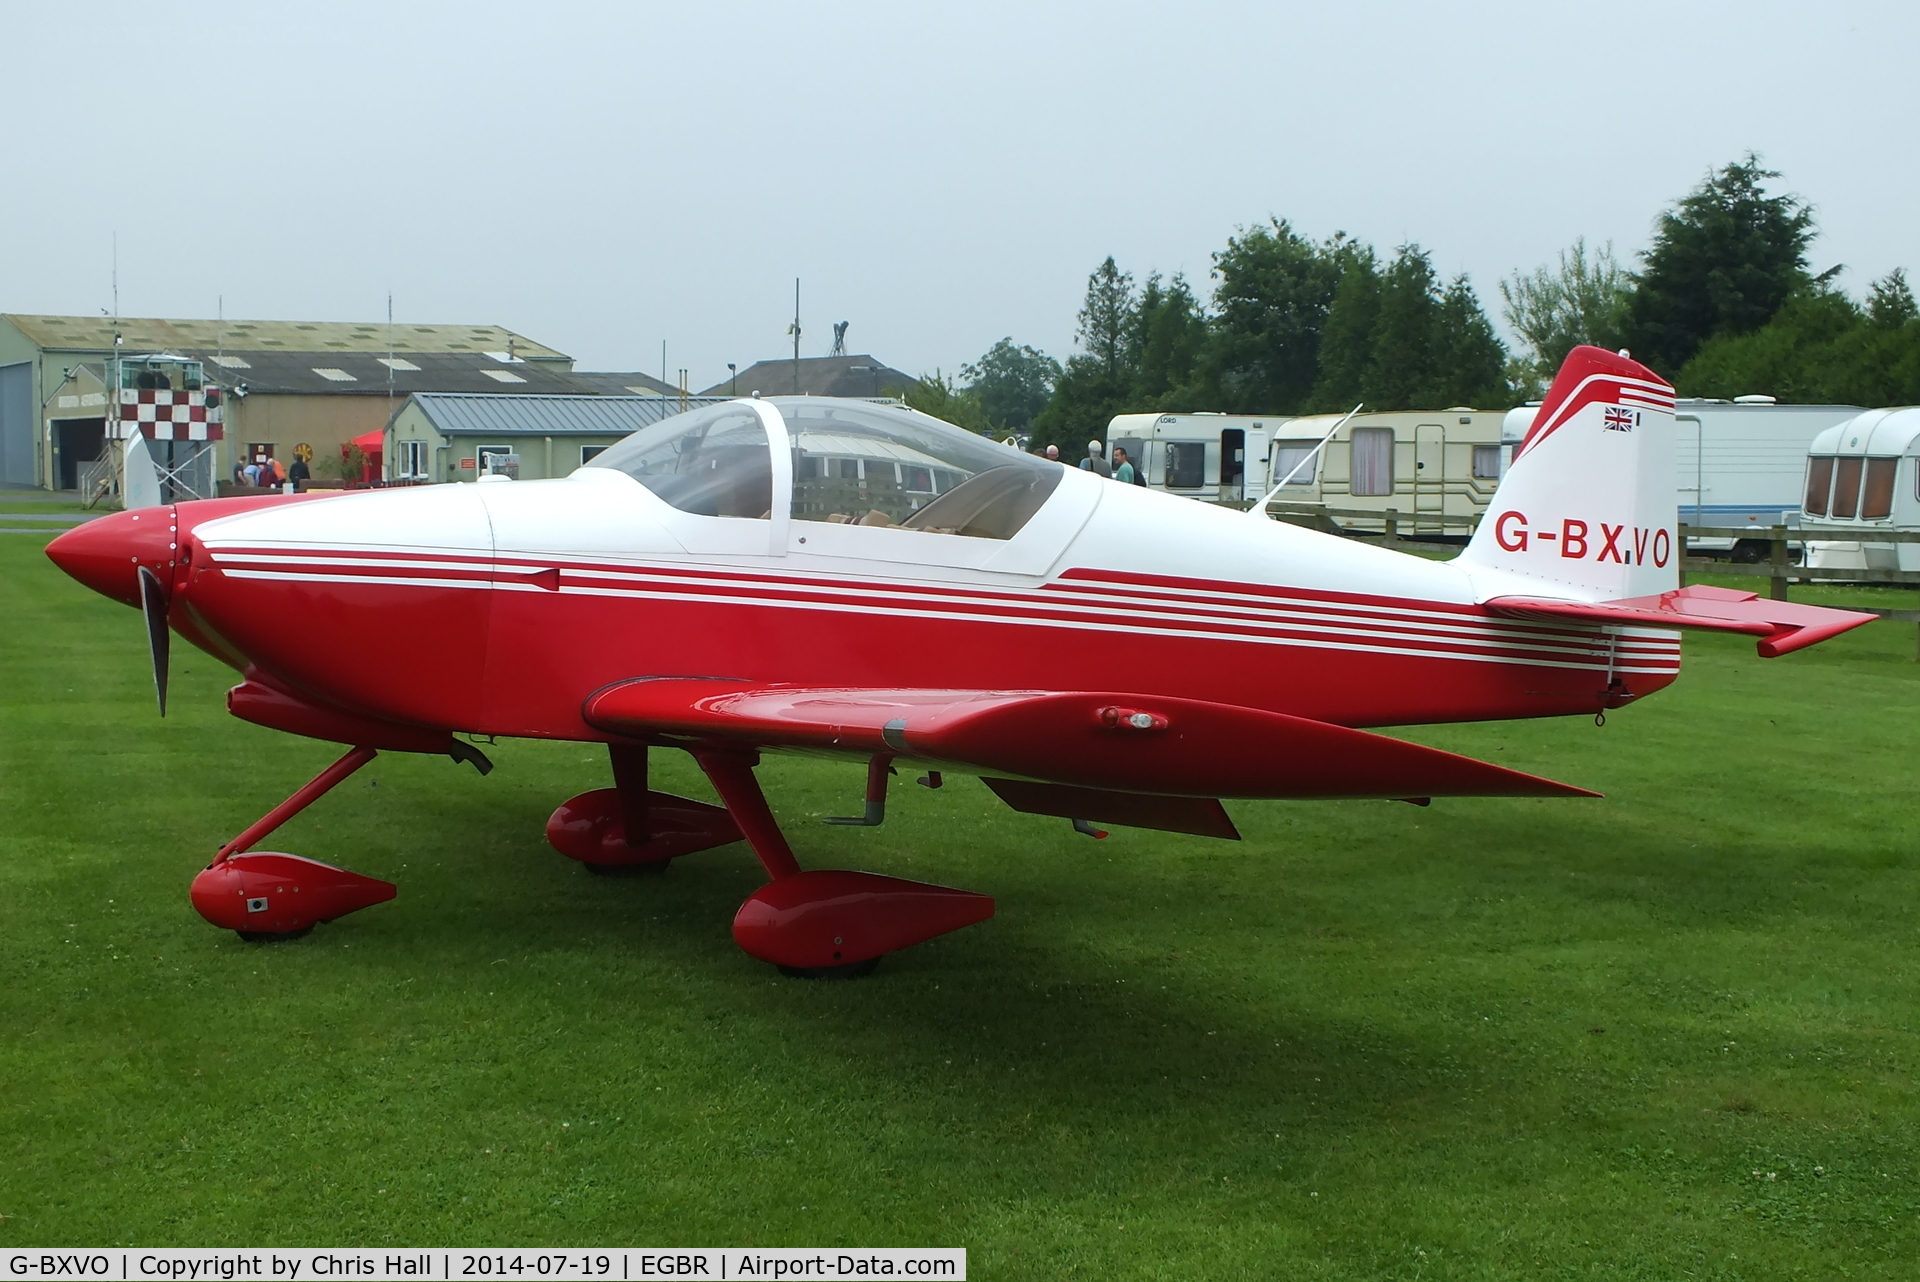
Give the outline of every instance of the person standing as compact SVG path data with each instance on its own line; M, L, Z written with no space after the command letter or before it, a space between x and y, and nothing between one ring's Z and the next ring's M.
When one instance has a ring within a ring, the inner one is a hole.
M1133 484L1138 481L1136 471L1124 447L1116 446L1112 454L1112 478L1125 484Z
M1098 439L1089 440L1087 457L1080 461L1079 466L1082 470L1088 470L1104 478L1111 478L1114 472L1103 454L1104 444Z
M305 485L311 478L311 472L309 466L305 460L296 455L293 463L288 470L288 479L293 482L296 492L300 492Z
M1060 456L1059 447L1055 444L1050 444L1046 446L1044 454L1047 459L1056 463L1060 462Z

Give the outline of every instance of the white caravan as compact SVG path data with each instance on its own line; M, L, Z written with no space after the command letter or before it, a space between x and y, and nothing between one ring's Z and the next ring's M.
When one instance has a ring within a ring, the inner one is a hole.
M1810 568L1920 570L1920 543L1874 543L1872 530L1920 531L1920 408L1867 410L1820 433L1809 446L1800 522L1807 535L1807 562Z
M1247 416L1203 412L1176 414L1129 414L1113 417L1107 429L1108 448L1123 447L1148 486L1212 502L1241 502L1255 496L1248 493L1266 475L1271 441L1289 420L1285 415Z
M1690 550L1728 552L1735 561L1758 563L1768 557L1771 545L1765 535L1766 527L1791 522L1800 508L1808 447L1819 434L1862 413L1862 407L1841 405L1783 405L1758 395L1732 401L1686 398L1677 400L1675 429L1676 495L1680 521L1690 525L1713 527L1751 526L1757 531L1754 539L1691 539ZM1509 412L1504 433L1509 455L1530 426L1537 407L1527 406Z
M1274 501L1378 512L1379 518L1337 517L1338 526L1371 529L1392 514L1402 533L1466 533L1471 519L1484 512L1502 471L1501 412L1458 409L1362 414L1343 425L1318 455L1313 452L1342 416L1236 416L1209 413L1120 415L1108 427L1109 445L1125 447L1149 486L1213 502L1249 502L1293 476Z

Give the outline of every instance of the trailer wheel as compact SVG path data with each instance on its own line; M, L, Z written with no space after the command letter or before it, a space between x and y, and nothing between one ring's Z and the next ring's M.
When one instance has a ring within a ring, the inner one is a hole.
M1735 564L1760 564L1770 559L1772 547L1771 541L1765 540L1742 539L1736 541L1729 557Z

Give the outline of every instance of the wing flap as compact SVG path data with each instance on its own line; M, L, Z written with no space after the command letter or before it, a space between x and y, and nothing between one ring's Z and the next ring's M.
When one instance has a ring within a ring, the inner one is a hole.
M1194 798L1390 799L1417 796L1594 796L1592 792L1455 754L1367 732L1273 712L1190 699L1094 692L804 688L696 678L646 678L611 687L590 696L582 712L589 725L631 738L673 735L759 747L794 746L909 757L965 771L1110 791Z
M1653 596L1589 602L1519 596L1499 596L1482 603L1491 613L1512 618L1731 632L1756 636L1759 656L1771 659L1816 644L1879 617L1872 614L1765 599L1754 593L1705 585L1696 585Z
M1234 840L1242 838L1218 799L1167 796L987 777L981 781L1012 809L1021 812Z

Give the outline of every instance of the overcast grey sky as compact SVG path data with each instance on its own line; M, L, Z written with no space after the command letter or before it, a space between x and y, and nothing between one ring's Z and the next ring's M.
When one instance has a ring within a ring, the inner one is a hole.
M228 318L378 320L391 290L400 321L500 323L577 356L583 368L660 370L660 341L697 388L786 349L794 276L803 277L803 355L824 354L834 321L850 320L850 345L912 372L956 368L1005 334L1065 357L1087 274L1109 252L1134 273L1183 271L1204 290L1211 256L1237 228L1277 214L1314 238L1343 230L1384 247L1417 240L1445 273L1468 271L1491 313L1502 275L1546 261L1577 235L1639 251L1660 208L1750 147L1818 208L1815 269L1844 261L1850 290L1896 266L1917 267L1920 5L1908 3L1334 3L832 4L485 4L8 6L0 103L11 143L0 220L0 311L87 313L110 306L110 243L117 232L123 315L212 316L221 295Z

